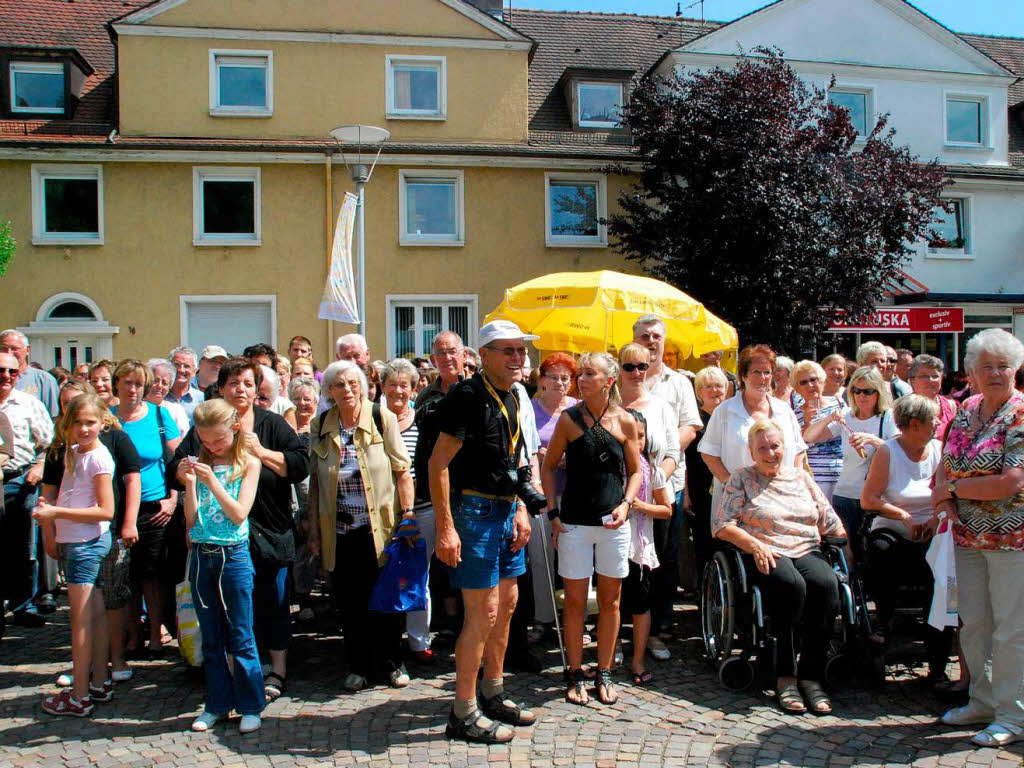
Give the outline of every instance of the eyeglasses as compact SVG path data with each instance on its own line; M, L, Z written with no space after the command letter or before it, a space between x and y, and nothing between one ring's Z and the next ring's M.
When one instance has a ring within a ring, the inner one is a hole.
M624 363L622 366L622 370L628 373L636 371L646 372L650 367L649 363Z
M811 377L811 378L799 380L797 384L801 386L806 386L812 383L815 383L819 381L818 377Z
M12 377L13 377L20 373L20 368L0 368L0 373L5 373Z
M360 384L356 381L349 381L342 379L343 380L338 380L329 385L340 389L350 389L354 391L360 388Z
M434 349L434 355L438 357L444 356L449 357L453 357L459 355L462 351L461 349L453 348L446 348L442 349Z
M498 352L507 357L519 356L521 357L526 355L526 348L522 346L520 347L505 347L499 348L488 345L485 345L485 348Z
M894 357L889 357L891 358L886 358L886 361L890 364L896 364L898 361L898 359Z
M472 363L466 363L464 366L465 371L470 374L474 374L477 370L477 366Z
M873 388L860 388L855 386L851 388L851 392L855 395L859 395L866 396L870 395L877 394L877 390Z

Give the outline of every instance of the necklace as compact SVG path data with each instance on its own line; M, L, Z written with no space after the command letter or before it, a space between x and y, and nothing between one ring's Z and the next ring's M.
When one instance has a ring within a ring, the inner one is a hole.
M985 431L1000 414L1007 404L1012 398L1008 398L1005 402L995 409L991 416L973 433L975 437L982 435ZM982 408L980 403L977 412L979 421L982 415Z

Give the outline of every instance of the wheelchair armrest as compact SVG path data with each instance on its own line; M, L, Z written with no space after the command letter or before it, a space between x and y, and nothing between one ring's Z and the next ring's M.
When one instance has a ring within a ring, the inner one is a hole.
M845 547L848 543L848 539L844 536L824 536L822 539L822 545L833 547Z

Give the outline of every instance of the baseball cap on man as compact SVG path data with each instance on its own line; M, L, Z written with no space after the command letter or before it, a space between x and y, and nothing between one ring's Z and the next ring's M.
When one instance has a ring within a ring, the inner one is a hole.
M215 359L219 357L226 359L229 357L226 351L223 347L215 345L208 345L202 350L201 359Z
M519 340L526 341L537 340L540 336L524 333L514 322L503 320L495 320L481 327L478 338L478 346L482 347L499 340Z

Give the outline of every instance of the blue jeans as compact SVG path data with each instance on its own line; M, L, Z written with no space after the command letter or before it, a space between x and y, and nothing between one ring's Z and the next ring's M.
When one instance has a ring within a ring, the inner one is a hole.
M259 714L266 706L263 676L253 630L253 567L247 542L229 546L222 546L196 543L192 545L188 570L194 605L199 619L206 681L205 712L221 715L226 714L233 709L240 714ZM227 654L234 656L234 674L228 670Z
M0 579L4 584L3 595L9 602L9 609L15 612L35 613L36 609L32 601L38 591L39 562L37 556L36 525L31 514L38 501L39 487L27 484L24 473L4 482L4 513L0 525L0 534L4 543L0 550L3 554L5 577Z
M487 498L471 494L465 494L453 499L452 512L454 527L461 540L461 560L455 569L449 568L452 578L452 586L461 589L485 589L497 586L500 579L516 578L526 572L525 548L514 553L510 548L513 537L513 527L516 502Z
M288 650L291 634L290 612L288 588L288 566L264 565L260 564L255 570L253 597L255 616L255 627L260 647L267 651Z

